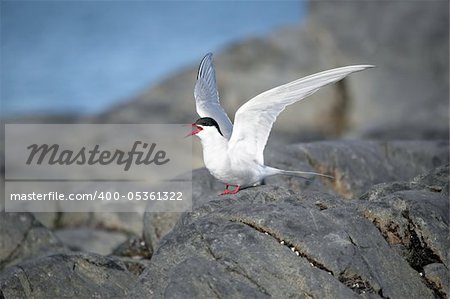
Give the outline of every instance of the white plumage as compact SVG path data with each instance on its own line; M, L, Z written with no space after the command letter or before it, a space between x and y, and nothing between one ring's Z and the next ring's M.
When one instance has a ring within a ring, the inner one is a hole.
M263 154L271 129L277 117L287 106L307 97L326 85L337 82L352 73L373 67L372 65L355 65L332 69L308 76L274 88L260 94L245 103L237 110L234 120L234 127L220 104L211 52L201 60L194 92L197 112L201 118L191 125L198 129L190 134L196 135L201 139L205 166L215 178L226 184L226 191L222 194L229 194L228 185L236 186L235 194L242 187L252 186L261 183L266 177L278 174L293 175L316 175L327 176L322 174L298 171L287 171L265 166Z

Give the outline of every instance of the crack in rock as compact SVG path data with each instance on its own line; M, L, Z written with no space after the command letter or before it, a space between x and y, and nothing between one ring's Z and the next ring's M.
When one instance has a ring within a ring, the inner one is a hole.
M209 282L207 282L207 284L209 288L213 293L216 297L216 298L221 299L221 296L220 295L216 290L213 285Z
M206 252L216 261L218 261L222 258L221 257L217 257L212 250L209 244L203 234L200 234L200 237L204 244L206 248Z
M336 278L344 285L354 292L358 294L364 294L368 293L377 294L384 299L381 289L377 292L370 282L364 279L358 275L350 275L345 272L345 270L336 277L333 272L324 265L313 258L306 253L297 245L287 240L281 238L274 233L268 229L260 226L253 222L240 219L233 219L229 221L238 222L244 224L259 232L269 236L273 238L278 241L281 245L286 246L293 252L298 256L306 259L312 267L319 269L326 272ZM355 246L357 246L353 239L348 235L351 243Z
M431 289L438 298L446 298L441 289L438 288L434 283L424 276L424 266L435 263L443 263L440 257L436 254L428 246L424 239L417 234L416 230L416 226L410 216L408 209L407 211L402 212L402 216L406 218L408 222L409 244L404 246L409 250L408 257L407 255L406 259L410 266L418 272L423 281L427 287Z
M403 256L407 262L420 276L422 280L428 288L432 290L437 298L444 298L446 297L438 287L424 276L424 266L435 263L443 263L440 257L431 249L423 238L416 231L417 227L410 215L409 210L407 209L400 214L407 220L406 234L402 237L399 225L391 221L386 225L383 226L381 222L376 215L368 213L363 213L364 217L372 222L389 245L395 245L400 244L406 249L406 253Z
M17 245L8 255L4 260L0 262L0 269L2 269L10 262L15 259L22 247L26 240L27 240L30 233L33 229L34 228L33 224L33 220L30 224L30 227L24 232L23 237Z
M369 282L358 275L351 275L347 274L344 270L344 272L340 273L338 278L340 282L347 286L349 288L353 291L359 294L372 293L376 293L375 289L373 287Z
M252 222L239 219L231 219L230 221L234 222L238 222L248 226L254 229L263 234L268 235L277 240L280 245L287 246L296 255L306 259L312 267L317 268L323 271L325 271L329 274L334 276L333 272L324 265L313 258L303 251L300 247L289 241L278 237L275 233L271 232L267 229L261 227Z
M17 267L21 270L21 274L24 274L18 277L21 285L26 296L27 297L31 296L31 295L33 291L33 287L26 271L22 266L18 265ZM26 279L23 279L24 278Z
M417 227L414 223L409 214L409 210L405 210L407 211L402 212L402 216L409 222L407 227L409 236L409 244L405 244L409 251L410 251L407 260L411 267L420 273L423 273L423 267L429 264L436 263L442 263L442 261L438 255L434 253L432 249L430 249L424 239L417 234L416 229Z

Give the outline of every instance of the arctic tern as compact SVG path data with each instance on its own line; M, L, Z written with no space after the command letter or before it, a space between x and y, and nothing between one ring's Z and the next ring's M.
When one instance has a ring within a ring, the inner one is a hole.
M200 138L203 150L203 157L205 166L214 177L225 184L225 190L222 194L235 194L242 188L259 185L268 177L279 174L296 176L313 175L334 178L328 175L312 172L283 170L271 167L265 165L263 154L271 129L277 117L287 106L307 97L326 85L339 81L351 73L374 67L370 65L355 65L337 68L314 74L274 88L264 92L251 99L241 106L235 114L234 127L226 113L220 104L213 62L211 53L208 53L202 60L199 67L194 92L197 113L201 117L195 123L191 124L194 130L187 136L195 135ZM232 192L228 190L229 186L237 187Z

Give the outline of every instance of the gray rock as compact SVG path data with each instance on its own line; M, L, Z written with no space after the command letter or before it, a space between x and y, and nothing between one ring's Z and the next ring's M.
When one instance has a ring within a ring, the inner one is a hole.
M46 255L52 253L67 251L61 242L56 238L52 232L42 225L34 218L32 214L26 213L10 213L0 212L0 271L11 266L28 259Z
M143 236L147 247L152 253L161 238L171 230L180 217L181 213L167 212L147 212L144 214L143 223L144 227L143 232ZM223 190L223 185L218 181L208 172L206 168L197 169L192 172L192 194L193 208L200 206L207 201L208 195L215 194L220 194Z
M151 255L159 242L161 238L171 231L173 227L180 217L181 213L161 212L146 212L144 215L143 222L144 226L143 235L147 249L150 251Z
M426 175L419 176L409 182L399 182L374 186L365 194L360 199L370 201L361 208L366 218L373 222L390 245L398 250L414 269L424 276L429 285L432 285L437 295L444 298L449 296L449 291L447 282L449 265L448 248L450 248L449 225L448 217L449 213L448 188L449 178L449 165L437 169Z
M142 221L143 213L124 212L110 213L98 213L92 212L88 213L78 212L58 212L56 213L35 213L35 217L42 220L49 228L60 229L68 228L85 227L96 229L100 228L105 230L118 232L126 234L140 234L142 231Z
M429 265L424 266L424 275L428 282L433 285L433 288L436 289L438 294L443 298L448 297L449 293L449 284L450 278L449 273L449 269L442 264L437 263L427 264Z
M119 260L86 253L61 253L33 259L8 269L0 274L0 287L2 298L117 298L127 298L132 291L135 298L148 298L149 294L145 294L143 290L136 281L137 277Z
M441 141L365 141L356 140L352 141L334 141L307 143L288 146L287 152L280 155L270 155L275 160L270 164L280 168L301 169L301 163L309 162L306 169L334 176L334 180L315 178L316 182L308 187L312 190L324 191L327 189L348 199L356 199L375 184L386 182L409 180L436 167L449 163L449 144L447 140ZM305 186L293 184L287 187L296 190L304 190ZM290 181L278 178L277 185L285 186L281 180L289 182ZM291 182L302 182L297 179L290 179Z
M115 248L127 240L127 235L118 232L104 231L96 229L80 227L82 228L71 228L56 230L55 234L66 246L72 250L89 252L104 255L111 254Z
M296 195L283 188L262 186L257 188L250 188L221 200L211 195L209 202L184 215L172 232L162 238L153 255L150 266L141 276L141 282L156 296L178 297L183 291L201 298L213 296L226 297L232 294L281 297L288 296L330 298L351 298L363 294L372 298L387 297L393 298L409 296L413 297L432 298L433 294L419 275L396 250L390 247L376 227L359 212L358 205L368 203L364 201L347 201L339 197L319 192L306 192ZM198 279L193 279L190 270L200 275Z
M307 189L294 191L276 186L263 186L245 189L235 195L217 197L214 184L205 186L213 193L197 190L204 198L195 202L193 212L183 214L172 231L161 239L150 260L129 258L123 249L114 252L120 256L103 257L85 253L49 253L28 259L0 273L0 288L5 298L26 297L38 298L59 297L122 297L145 298L149 296L174 298L183 297L276 297L291 296L305 298L400 298L407 296L414 298L446 297L448 293L446 282L448 263L445 250L449 247L448 222L445 217L448 213L448 165L416 177L407 182L392 182L374 186L358 200L348 200L329 192ZM205 171L198 171L199 178L207 178ZM134 243L131 239L126 248L136 247ZM395 232L391 238L386 232ZM32 219L31 214L23 214Z
M54 228L58 226L58 222L61 215L60 213L52 212L35 212L37 213L33 213L33 216L43 225L48 228Z
M299 144L289 146L285 149L269 149L266 155L266 160L269 165L284 169L314 171L332 175L336 178L332 180L316 177L308 181L294 177L278 176L266 179L267 184L286 188L297 192L312 191L319 191L342 196L348 199L356 199L373 185L378 183L404 180L408 180L437 166L448 163L449 145L447 141L334 141L330 142L318 142ZM144 217L144 238L148 247L153 250L164 235L168 233L178 220L180 214L174 213L146 213ZM195 209L223 191L223 185L211 176L205 168L193 171L193 204ZM260 193L257 187L254 194Z
M408 181L399 181L387 183L383 183L372 186L369 190L360 197L360 199L374 201L378 199L394 193L398 191L418 190L439 193L444 196L448 196L449 192L450 175L449 174L449 164L448 164L435 168L424 174L419 175Z
M148 297L136 283L137 277L149 263L144 260L137 260L125 257L103 257L99 255L80 252L71 252L67 247L78 250L97 251L104 253L110 253L117 240L111 244L117 236L113 233L94 231L90 229L70 229L57 231L56 236L50 230L43 226L29 213L7 213L1 212L0 222L0 298L85 298L89 297L108 298L123 298L133 291L134 298L144 298ZM121 241L125 240L125 236L120 236ZM61 237L62 243L57 237Z
M449 209L447 197L441 194L425 191L410 190L408 191L397 191L390 195L378 199L365 207L366 216L377 225L387 240L392 245L401 245L405 247L405 255L413 267L419 271L423 271L423 266L435 262L443 263L448 267L447 255L450 242L448 235L448 222L447 218Z
M309 20L312 26L318 28L318 39L326 40L334 52L337 61L341 64L348 64L369 62L376 65L376 69L365 76L354 76L351 81L344 82L347 93L352 95L348 98L346 114L351 131L362 137L368 136L395 139L405 139L432 138L436 136L447 140L449 117L448 111L449 77L449 3L445 1L438 1L431 3L422 1L400 2L373 1L356 3L350 2L336 3L321 1L312 1Z
M146 258L150 258L152 253L152 252L148 250L144 241L140 238L136 236L132 236L129 238L124 242L115 248L112 254L116 256L129 257L135 259Z

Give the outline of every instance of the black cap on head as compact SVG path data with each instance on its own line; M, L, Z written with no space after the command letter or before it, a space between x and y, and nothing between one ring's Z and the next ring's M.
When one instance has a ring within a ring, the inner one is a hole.
M216 127L216 128L221 135L223 136L222 132L221 131L217 122L212 118L208 117L203 117L205 118L199 118L195 123L195 124L203 126L212 126Z

